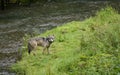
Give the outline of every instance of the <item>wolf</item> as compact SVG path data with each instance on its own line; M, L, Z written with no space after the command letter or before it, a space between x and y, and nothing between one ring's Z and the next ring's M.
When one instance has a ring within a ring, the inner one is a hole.
M55 38L54 35L50 35L52 36L44 37L38 37L32 38L29 40L28 41L28 53L30 54L32 50L33 50L38 46L42 46L43 48L42 54L44 54L44 52L47 48L47 53L50 54L49 48L52 43L53 43Z

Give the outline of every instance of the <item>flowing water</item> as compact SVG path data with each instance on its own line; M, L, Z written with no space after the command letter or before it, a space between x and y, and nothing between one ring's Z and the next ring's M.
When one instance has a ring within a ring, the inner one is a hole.
M42 33L47 30L51 29L55 27L63 24L68 22L75 21L80 21L85 19L91 16L94 16L96 12L97 11L101 9L101 8L105 8L106 6L110 5L119 11L120 11L120 2L100 1L71 1L73 2L59 3L43 3L45 4L36 3L32 5L29 7L15 7L9 8L4 11L0 11L0 75L17 75L13 72L10 72L8 69L11 65L15 63L18 58L18 51L22 45L22 39L25 35L26 34L38 34Z

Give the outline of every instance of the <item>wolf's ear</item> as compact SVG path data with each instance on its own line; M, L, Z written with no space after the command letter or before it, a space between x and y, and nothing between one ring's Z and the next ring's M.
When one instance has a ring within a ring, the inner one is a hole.
M47 38L43 37L43 41L44 40Z
M48 38L50 35L47 35Z
M55 35L53 34L51 35L55 37Z

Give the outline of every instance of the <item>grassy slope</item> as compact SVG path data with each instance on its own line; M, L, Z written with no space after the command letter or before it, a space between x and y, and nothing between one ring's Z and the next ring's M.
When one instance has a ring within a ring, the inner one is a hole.
M74 22L69 23L46 32L39 36L45 36L51 34L55 34L56 38L50 49L52 53L53 54L47 55L42 55L41 52L43 51L37 49L36 54L37 52L36 56L30 55L28 55L26 51L23 55L23 56L22 60L17 62L12 68L15 71L19 74L34 75L115 75L119 73L120 74L120 49L120 15L115 12L112 8L107 8L103 10L102 9L99 13L98 12L96 17L90 18L84 21L80 22L72 21ZM27 50L26 45L26 43L23 49L23 50Z

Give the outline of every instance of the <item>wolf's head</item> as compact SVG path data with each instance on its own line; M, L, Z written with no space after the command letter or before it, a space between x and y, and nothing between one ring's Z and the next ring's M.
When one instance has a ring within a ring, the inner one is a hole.
M47 39L50 43L54 42L55 37L53 36L55 35L51 35L47 37Z

